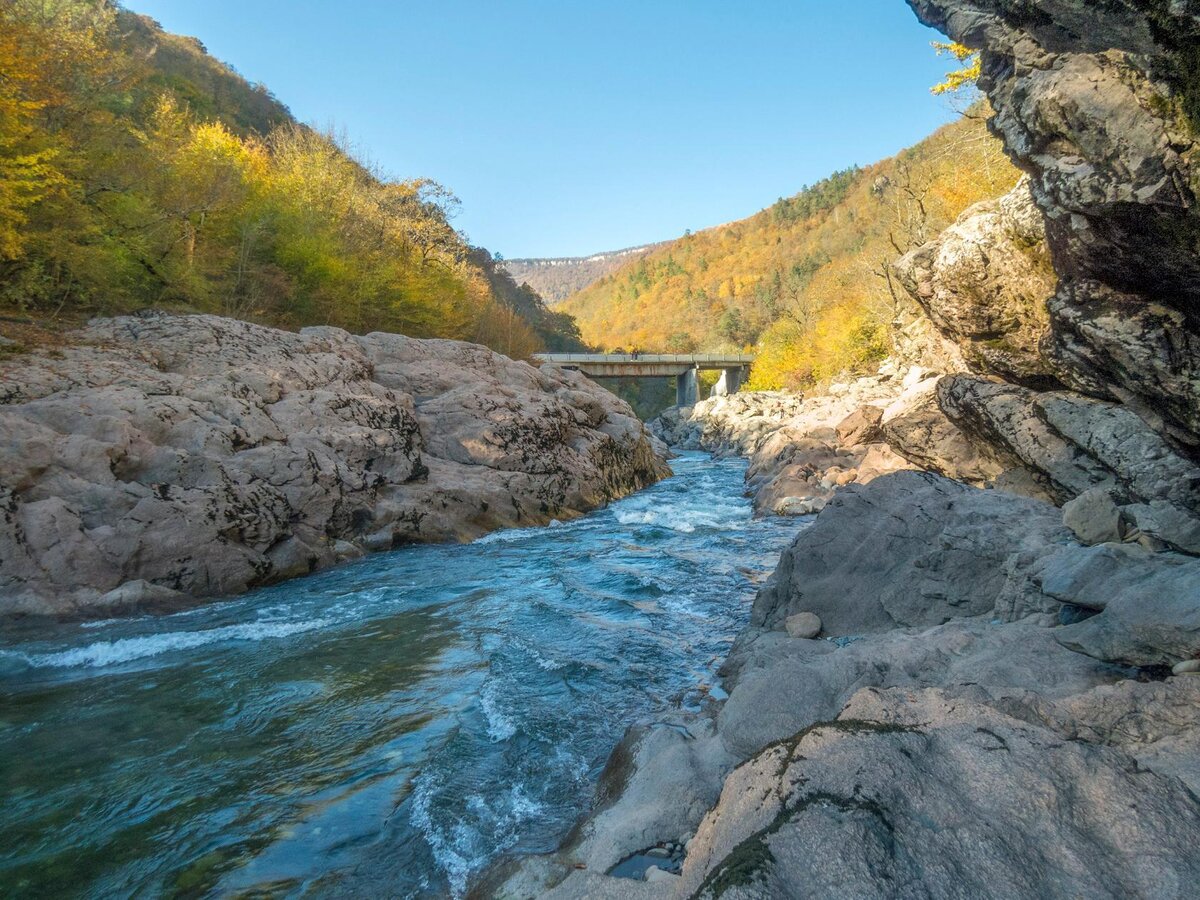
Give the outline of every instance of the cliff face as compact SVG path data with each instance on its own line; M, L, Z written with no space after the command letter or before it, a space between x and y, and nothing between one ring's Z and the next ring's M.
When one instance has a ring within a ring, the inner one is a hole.
M536 369L475 345L378 333L359 338L335 328L311 328L295 334L218 317L152 315L93 321L67 349L0 359L0 614L110 615L230 593L302 574L363 553L413 541L466 540L494 529L571 517L651 483L668 472L651 439L626 404L577 373Z
M1117 0L1101 3L1078 0L909 0L921 20L983 53L981 85L997 112L992 125L1016 164L1030 174L1033 199L1045 215L1047 242L1061 283L1048 305L1049 329L1041 345L1042 355L1063 383L1086 394L1126 403L1188 453L1200 452L1200 145L1200 5L1192 0Z
M516 284L528 284L550 305L558 304L633 260L646 255L663 244L656 243L638 247L603 252L581 257L506 259L502 265L512 276Z

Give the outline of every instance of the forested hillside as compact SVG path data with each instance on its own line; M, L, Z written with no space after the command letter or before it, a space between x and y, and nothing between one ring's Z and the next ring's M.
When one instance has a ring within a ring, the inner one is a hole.
M758 388L802 387L845 371L869 367L889 351L893 324L909 301L893 292L888 266L894 259L938 234L967 206L1010 189L1019 175L984 126L985 111L976 110L896 157L863 169L847 169L744 220L683 237L626 266L568 299L560 308L577 317L585 340L608 348L627 347L675 352L757 347L759 354L751 385Z
M556 304L637 258L643 256L666 243L661 242L653 244L597 253L584 257L506 259L503 265L517 283L528 284L549 304Z
M450 223L455 200L445 188L424 179L394 181L354 158L337 139L297 123L279 100L207 55L198 40L166 34L152 21L103 0L8 0L0 4L0 308L42 318L123 312L149 306L214 312L286 326L333 324L358 332L381 330L482 341L510 355L581 346L571 318L548 311L537 295L516 285L485 250L471 247Z

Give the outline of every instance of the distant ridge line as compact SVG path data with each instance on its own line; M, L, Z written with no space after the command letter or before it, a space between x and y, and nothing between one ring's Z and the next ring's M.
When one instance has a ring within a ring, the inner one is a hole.
M669 240L609 251L603 251L583 256L538 258L532 257L505 259L501 264L517 283L527 283L549 304L556 304L608 275L628 262L648 254L670 243Z
M672 241L661 241L617 250L599 252L585 256L565 257L530 257L507 259L503 260L505 264L517 264L527 266L552 266L576 264L586 262L602 262L608 260L651 251Z

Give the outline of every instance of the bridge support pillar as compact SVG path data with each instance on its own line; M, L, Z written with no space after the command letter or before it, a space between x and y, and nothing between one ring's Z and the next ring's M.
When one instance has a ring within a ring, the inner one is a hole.
M712 396L725 396L736 393L740 389L745 371L743 367L721 369L721 374L712 391Z
M681 407L694 406L698 401L699 387L696 367L691 367L676 377L676 405Z

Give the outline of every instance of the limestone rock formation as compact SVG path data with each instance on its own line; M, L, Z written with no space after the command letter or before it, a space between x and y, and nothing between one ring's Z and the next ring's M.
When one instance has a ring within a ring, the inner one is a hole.
M742 392L723 396L715 396L689 407L676 407L667 410L650 424L650 430L670 446L686 450L704 450L722 455L748 455L754 452L760 442L804 410L803 396L785 392Z
M747 486L758 514L806 515L819 511L838 489L852 483L865 483L884 474L913 467L884 443L880 420L897 398L919 385L928 373L919 367L903 369L889 361L874 375L831 386L827 393L807 398L773 392L745 392L727 397L715 397L687 408L669 410L648 426L670 445L682 449L702 449L722 455L749 455ZM939 418L950 430L955 428L940 411Z
M997 112L992 124L1017 164L1030 173L1033 198L1046 217L1047 239L1062 286L1049 306L1051 334L1042 349L1061 380L1079 391L1126 402L1188 453L1200 448L1200 262L1200 106L1196 48L1200 43L1200 12L1194 2L1043 0L1017 4L1004 0L908 0L922 20L968 46L983 48L981 85Z
M1194 553L1200 529L1200 466L1176 453L1158 432L1125 406L1062 391L1039 393L1017 386L958 375L940 379L937 386L937 405L981 451L989 454L1007 468L1023 468L1051 500L1062 504L1098 488L1112 491L1127 518L1143 532L1172 548Z
M940 378L930 377L913 385L884 410L881 426L884 439L892 449L921 467L967 483L984 486L1003 474L1009 467L997 459L995 453L985 444L974 442L948 417L939 402L938 389Z
M1007 380L1033 387L1049 387L1055 382L1050 368L1038 353L1038 345L1048 329L1047 299L1053 295L1057 281L1046 244L1042 215L1033 202L1027 177L1010 193L998 199L981 203L965 211L956 223L932 241L896 261L894 268L901 283L942 333L960 345L967 365L975 372L998 375Z
M655 481L667 471L628 406L574 372L542 371L472 345L377 334L358 339L337 329L310 329L294 334L212 316L147 315L94 321L64 350L6 357L0 366L0 614L104 615L233 593L401 542L471 538L495 528L572 516Z
M621 783L604 788L610 799L562 851L526 869L511 884L514 896L534 896L553 883L555 897L621 896L620 889L597 875L626 856L661 841L687 841L682 877L646 897L817 895L850 884L858 896L892 896L899 886L932 896L958 896L965 883L984 896L990 879L1004 879L1007 896L1187 896L1196 863L1190 838L1160 840L1159 829L1200 821L1195 792L1200 785L1200 677L1184 674L1161 681L1139 681L1136 666L1169 667L1200 657L1200 608L1194 595L1200 559L1124 544L1081 545L1061 523L1061 511L1049 503L966 486L929 473L900 473L840 493L797 539L755 604L752 627L740 636L721 671L730 697L696 715L679 715L630 733L611 766ZM789 634L788 617L818 612L825 640L798 640ZM1063 610L1086 608L1082 622L1061 626Z
M883 411L880 407L872 405L866 405L860 407L845 418L836 426L837 437L840 443L847 446L865 445L879 441L883 437L880 427Z

